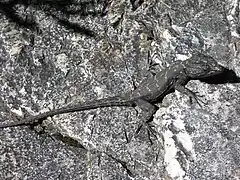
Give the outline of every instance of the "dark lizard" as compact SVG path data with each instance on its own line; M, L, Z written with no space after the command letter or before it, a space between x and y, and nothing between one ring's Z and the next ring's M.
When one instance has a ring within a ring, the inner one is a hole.
M144 118L146 122L151 119L157 110L157 106L153 105L161 99L166 95L174 90L178 91L189 96L190 98L195 99L197 103L199 103L196 94L189 89L184 86L191 80L199 79L216 75L222 73L225 68L218 64L212 57L199 53L194 53L191 58L184 61L178 61L173 64L162 71L157 73L152 76L147 78L134 90L125 94L125 95L102 99L97 100L80 104L71 105L39 114L40 115L26 117L22 120L1 124L0 128L13 127L13 126L30 125L38 124L48 117L60 114L93 109L102 107L121 106L127 106L131 107L138 106L143 112Z

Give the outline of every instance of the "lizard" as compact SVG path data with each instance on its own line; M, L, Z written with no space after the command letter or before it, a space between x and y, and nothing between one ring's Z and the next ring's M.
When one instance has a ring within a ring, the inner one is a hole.
M155 104L165 97L168 94L176 90L188 96L193 99L199 104L199 99L196 94L184 86L191 80L201 80L199 79L217 75L223 72L225 68L219 64L218 64L216 60L210 56L203 54L199 52L194 52L191 57L184 61L179 60L163 70L158 72L155 74L144 79L135 90L127 92L123 95L107 98L100 99L88 102L70 105L57 109L48 111L34 116L30 116L18 121L11 122L0 124L0 128L14 127L18 126L29 125L34 125L39 123L46 119L46 118L61 114L80 111L99 108L103 107L122 106L133 107L138 106L144 113L145 122L147 122L151 119L158 109L158 108Z

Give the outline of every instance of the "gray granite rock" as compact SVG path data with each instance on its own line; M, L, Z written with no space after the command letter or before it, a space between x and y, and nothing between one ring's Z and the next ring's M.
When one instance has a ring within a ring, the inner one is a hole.
M219 0L213 1L202 0L174 1L169 0L161 1L122 0L102 1L20 1L0 0L0 7L0 112L0 122L17 121L16 116L33 115L70 104L112 96L131 90L146 76L156 71L160 71L177 60L185 60L195 51L200 51L215 58L222 65L240 75L239 44L239 2ZM138 116L138 109L121 107L104 108L55 116L44 121L42 125L34 127L18 127L2 129L0 133L0 179L101 179L108 180L147 179L151 180L162 179L189 180L240 179L240 131L239 127L240 111L240 85L236 83L207 83L199 81L191 81L187 87L203 96L202 100L207 103L201 108L195 102L191 103L185 95L175 92L166 96L151 123L156 131L156 136L150 135L143 128L138 135L133 135L142 120Z

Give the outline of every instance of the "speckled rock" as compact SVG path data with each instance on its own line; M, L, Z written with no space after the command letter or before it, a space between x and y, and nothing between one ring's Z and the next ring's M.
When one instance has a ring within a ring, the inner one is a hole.
M0 122L17 121L17 116L33 115L67 105L117 95L133 89L145 77L151 72L160 71L177 60L185 60L195 51L200 51L215 58L220 64L240 75L239 44L239 2L232 0L201 1L191 0L173 1L169 0L161 1L150 0L146 1L136 0L88 1L20 1L0 0L0 9ZM156 104L160 107L151 123L156 131L155 137L143 128L136 136L135 132L142 120L138 115L139 108L112 107L60 115L49 118L40 125L33 127L19 127L0 129L0 179L64 179L145 180L167 179L182 180L213 180L240 179L240 96L240 83L207 83L199 81L192 81L186 85L191 90L198 92L205 103L203 107L191 102L188 97L178 92L167 95L162 103Z

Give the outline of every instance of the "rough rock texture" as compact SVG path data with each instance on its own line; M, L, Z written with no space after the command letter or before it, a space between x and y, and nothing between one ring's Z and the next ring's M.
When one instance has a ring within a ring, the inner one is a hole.
M158 1L154 0L68 1L59 0L55 1L22 0L16 1L0 0L0 122L17 121L16 116L33 115L69 104L117 95L132 89L149 73L160 70L177 60L184 60L191 56L191 53L197 50L213 57L226 68L231 69L240 77L240 52L239 0L184 0L178 1L166 0ZM240 83L210 84L198 81L192 81L186 86L202 95L206 104L201 108L195 103L190 103L189 98L177 92L167 95L159 106L160 107L152 123L156 131L156 137L148 134L144 128L137 135L133 135L141 120L138 116L137 109L120 107L105 108L56 116L45 121L35 128L24 127L7 128L0 131L0 179L99 179L110 180L145 179L154 180L158 179L195 180L211 179L222 180L240 178L240 96Z

